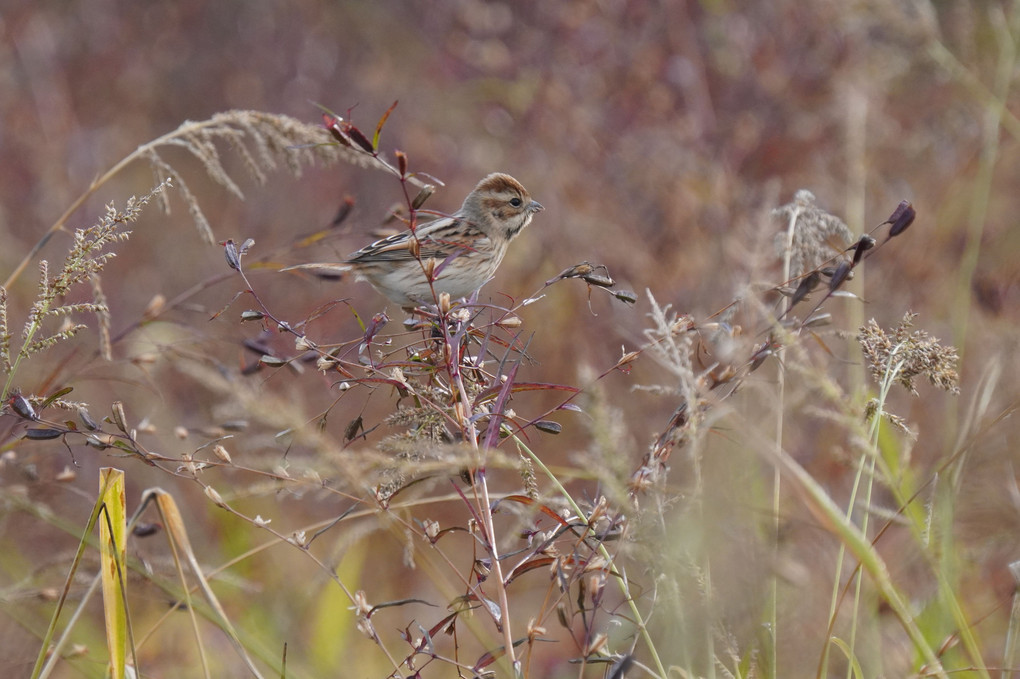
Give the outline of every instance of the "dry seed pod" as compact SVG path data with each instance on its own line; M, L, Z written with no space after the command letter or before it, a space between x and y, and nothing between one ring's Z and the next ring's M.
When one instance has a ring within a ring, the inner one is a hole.
M115 401L112 405L112 409L113 421L120 431L126 434L128 432L126 424L126 416L122 401Z
M890 217L887 223L891 224L889 234L889 238L894 237L904 232L913 222L916 217L916 211L908 201L902 201L896 210Z
M8 400L7 404L16 414L25 419L35 421L39 419L33 407L27 398L24 397L19 391L15 391Z
M240 272L240 261L236 245L232 239L229 239L219 244L224 245L224 255L229 267Z
M635 304L637 301L637 295L633 291L625 290L617 290L612 292L613 296L622 301L629 304Z
M846 262L842 262L835 268L829 285L830 291L836 291L847 279L851 277L851 265Z
M559 434L562 430L562 425L556 422L548 420L539 420L534 423L535 428L543 432L551 434Z
M79 417L89 431L95 431L99 430L100 426L90 415L84 407L78 409L78 413Z
M426 184L418 193L412 201L412 208L416 210L420 208L435 191L435 186L431 184Z
M616 282L608 276L599 274L591 273L580 277L587 283L594 286L607 288L612 287Z
M350 141L344 133L341 127L342 119L338 117L332 116L327 114L323 114L323 120L327 129L337 142L344 146L349 146L351 145Z
M26 431L25 439L34 440L49 440L58 438L66 432L60 430L45 428L31 428Z
M874 247L877 241L871 236L866 234L861 236L861 237L855 245L852 266L856 266L862 259L864 252Z
M353 124L343 122L344 130L351 141L367 153L374 154L375 150L370 140L357 128Z
M820 281L820 275L817 271L813 271L803 279L794 292L791 298L790 307L794 306L801 301L812 291L817 287Z
M416 237L412 237L407 240L406 246L408 250L412 257L417 260L420 259L420 251L421 247L420 242Z

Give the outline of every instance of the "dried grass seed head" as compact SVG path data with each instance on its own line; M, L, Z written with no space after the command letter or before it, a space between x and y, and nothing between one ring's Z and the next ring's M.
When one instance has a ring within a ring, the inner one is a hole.
M774 210L771 215L781 222L782 231L776 235L774 243L777 256L782 259L786 257L786 248L790 247L790 277L797 277L818 267L847 249L854 241L854 236L842 220L817 206L815 196L809 191L803 189L796 192L793 201Z
M857 336L870 371L877 381L881 382L889 370L896 370L895 380L913 394L918 395L913 383L914 377L925 376L934 386L954 394L959 394L957 365L959 360L958 352L954 347L940 345L938 339L921 330L910 332L917 314L908 311L892 333L882 329L873 318L860 329Z

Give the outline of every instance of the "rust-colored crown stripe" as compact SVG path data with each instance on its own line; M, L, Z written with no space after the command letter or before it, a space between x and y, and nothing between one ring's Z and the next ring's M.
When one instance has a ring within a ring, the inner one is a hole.
M515 179L507 174L499 173L493 173L482 179L477 186L475 190L491 191L497 193L517 193L523 196L527 195L526 189Z

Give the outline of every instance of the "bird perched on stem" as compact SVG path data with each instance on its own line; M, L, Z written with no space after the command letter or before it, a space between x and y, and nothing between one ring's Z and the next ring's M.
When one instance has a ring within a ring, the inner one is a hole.
M479 289L492 277L507 251L508 246L543 208L515 178L503 173L492 173L480 181L453 215L442 217L375 242L355 252L340 264L304 264L288 269L313 269L334 274L352 271L359 279L367 281L387 298L405 308L433 302L444 292L452 298L465 297Z

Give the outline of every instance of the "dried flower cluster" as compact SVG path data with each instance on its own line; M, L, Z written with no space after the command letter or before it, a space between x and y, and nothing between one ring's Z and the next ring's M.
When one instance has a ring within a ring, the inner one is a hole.
M793 201L772 211L774 217L794 226L777 234L775 238L775 249L778 257L782 258L788 255L790 259L789 277L795 278L820 266L837 254L844 251L854 240L853 234L842 220L817 206L814 195L809 191L803 189L796 192Z
M327 164L341 158L348 162L365 165L375 160L328 142L330 138L322 127L305 123L287 116L247 110L233 110L215 115L207 121L186 122L172 132L142 146L110 172L139 157L146 159L158 177L172 179L184 200L199 232L206 242L213 243L215 239L210 225L193 193L178 171L160 155L160 148L183 147L201 163L208 177L240 199L244 198L243 192L224 167L218 143L228 146L239 158L252 177L261 185L267 181L267 173L277 169L279 159L283 160L292 174L300 175L303 166L318 163ZM165 198L162 206L167 209Z
M69 321L71 315L84 313L96 315L100 326L101 352L105 357L110 355L108 330L109 320L108 310L98 275L115 253L108 250L108 246L125 241L131 233L122 227L137 220L147 202L171 185L168 179L141 198L131 197L121 211L112 204L106 205L106 213L96 224L75 230L71 247L59 272L51 276L47 260L39 262L40 279L38 295L30 310L22 333L23 343L16 355L12 355L10 343L12 338L7 324L6 291L0 288L0 365L8 376L3 393L9 397L13 376L21 360L73 337L87 326ZM75 285L89 281L92 288L93 302L66 303L65 299ZM44 337L36 338L48 319L64 319L60 326Z
M935 386L954 394L959 393L958 382L959 378L956 368L959 358L955 347L941 345L938 340L925 331L910 332L917 314L908 312L892 332L882 329L873 318L860 329L857 338L865 355L870 373L880 382L889 371L895 372L894 380L916 396L917 392L912 380L919 376L925 377Z

